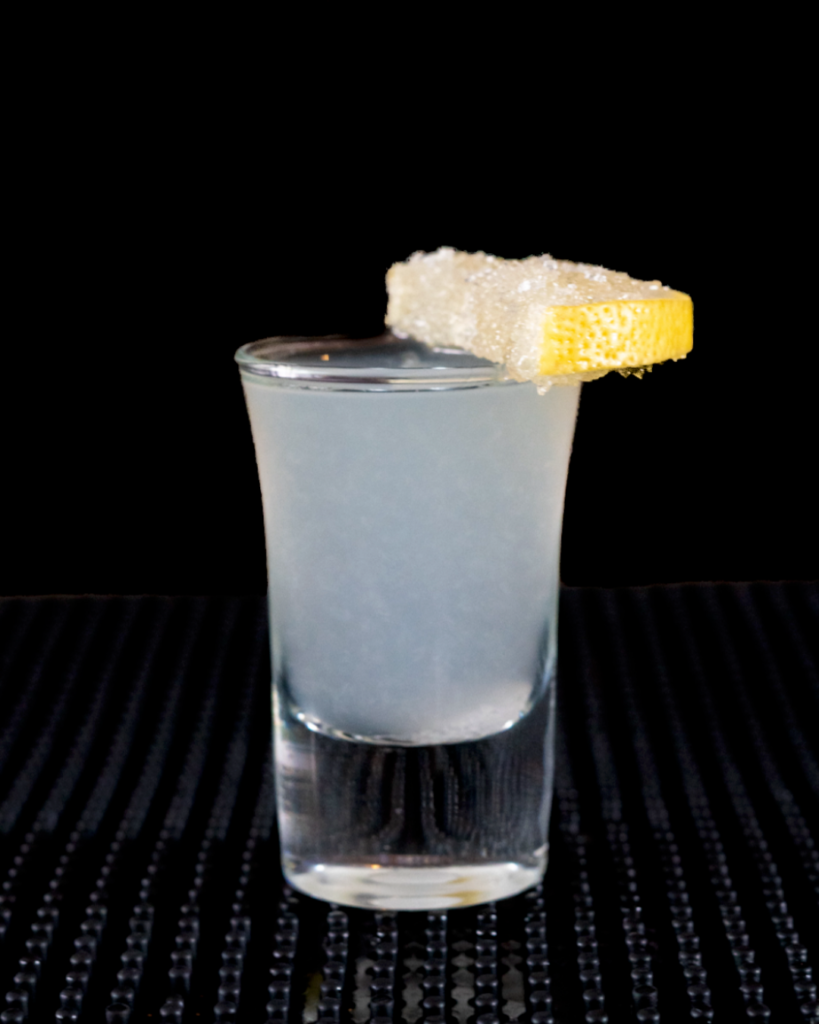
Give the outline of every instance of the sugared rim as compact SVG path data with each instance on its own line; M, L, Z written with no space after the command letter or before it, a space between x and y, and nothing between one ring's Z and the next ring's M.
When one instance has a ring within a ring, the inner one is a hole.
M386 333L376 337L362 339L339 336L312 337L284 336L267 338L244 345L234 355L242 374L254 378L265 378L268 383L301 387L365 390L433 390L509 383L504 367L459 349L434 348L413 340Z

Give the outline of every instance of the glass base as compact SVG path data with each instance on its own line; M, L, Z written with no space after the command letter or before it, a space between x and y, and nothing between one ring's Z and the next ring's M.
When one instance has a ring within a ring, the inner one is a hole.
M342 864L286 865L284 873L289 884L307 895L329 902L371 910L397 911L436 910L465 907L514 896L539 883L545 873L547 854L543 853L542 862L536 866L513 863L465 864L414 867L371 864Z

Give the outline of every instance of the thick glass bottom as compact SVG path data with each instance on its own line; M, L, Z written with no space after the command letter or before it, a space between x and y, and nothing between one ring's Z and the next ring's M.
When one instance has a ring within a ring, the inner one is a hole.
M440 910L474 905L513 896L539 883L545 871L547 858L546 851L540 851L538 866L513 863L463 864L418 867L371 864L285 864L284 871L288 882L301 892L324 901L373 910L398 911L411 910Z
M553 767L554 684L549 679L529 712L510 728L477 740L451 744L399 746L349 740L323 734L307 727L277 693L276 708L275 767L283 873L296 889L330 902L366 908L434 910L476 904L511 896L539 882L545 868Z

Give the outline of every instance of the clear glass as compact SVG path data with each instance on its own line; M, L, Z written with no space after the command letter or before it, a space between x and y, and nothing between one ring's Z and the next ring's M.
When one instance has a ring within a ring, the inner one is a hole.
M374 339L267 339L237 352L255 445L264 508L270 597L276 785L283 871L290 884L311 896L351 906L392 910L465 906L512 895L540 881L546 866L553 767L557 598L563 500L580 387L555 387L545 394L505 376L503 368L458 350L443 350L387 335Z

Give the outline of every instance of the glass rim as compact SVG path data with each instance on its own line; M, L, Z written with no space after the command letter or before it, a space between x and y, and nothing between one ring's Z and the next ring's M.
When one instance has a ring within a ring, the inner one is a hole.
M442 390L516 383L508 375L503 365L478 359L463 349L426 346L433 355L440 354L442 364L445 356L475 360L477 365L436 365L435 360L429 365L389 366L375 358L372 366L323 366L318 361L314 364L293 361L294 356L309 357L312 353L327 355L354 347L365 351L369 348L382 350L389 345L415 341L386 332L370 338L359 338L340 335L318 336L273 336L243 345L236 352L234 357L243 377L256 382L295 387L340 390Z

